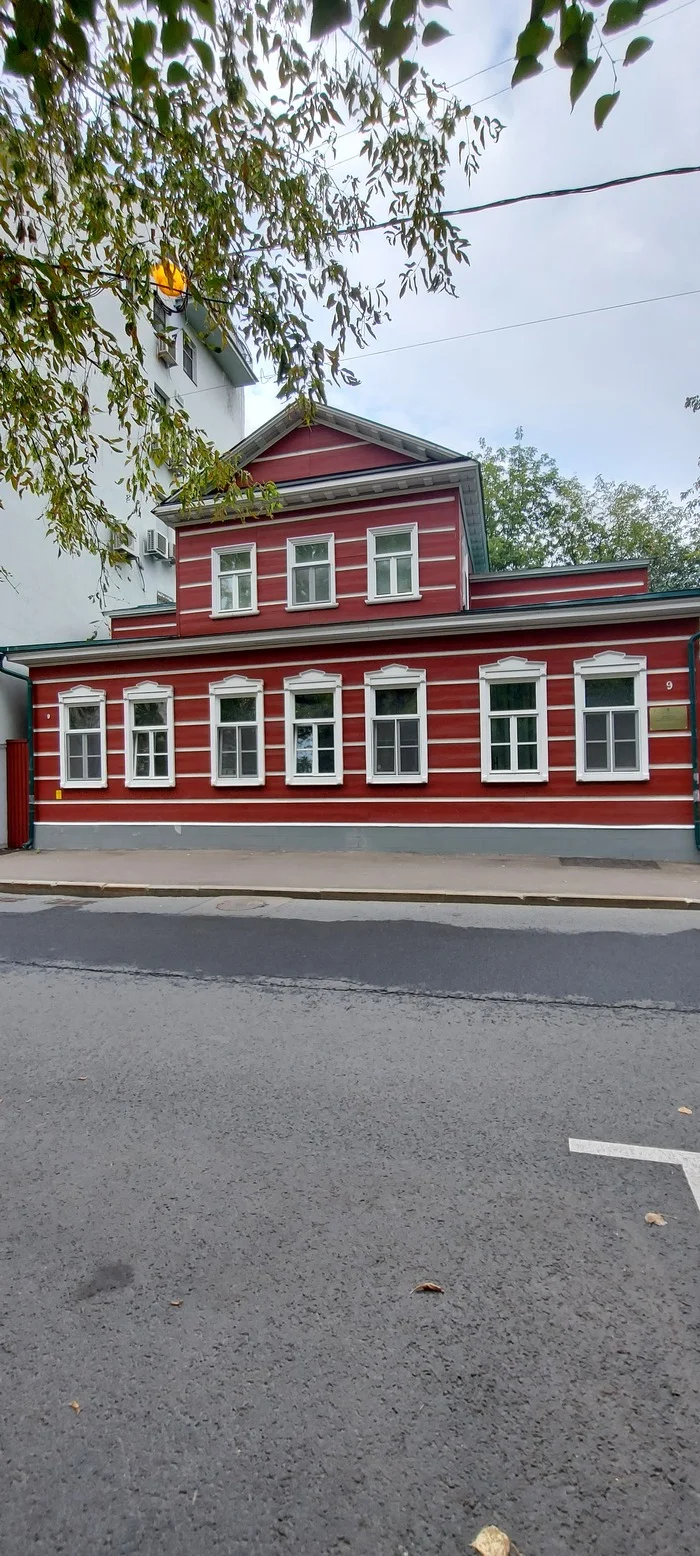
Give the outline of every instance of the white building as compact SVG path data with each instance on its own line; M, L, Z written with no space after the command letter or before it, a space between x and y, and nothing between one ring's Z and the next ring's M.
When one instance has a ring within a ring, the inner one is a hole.
M0 565L10 577L0 577L0 665L3 648L17 643L82 640L108 635L107 611L174 599L174 535L146 509L128 520L134 538L128 562L112 571L104 601L97 601L100 569L97 559L85 553L75 557L61 553L46 534L39 501L19 497L8 488L2 490L0 513ZM190 299L180 312L155 293L152 319L145 320L139 332L147 371L155 395L185 408L195 426L222 452L236 445L244 435L244 388L256 380L245 344L232 332L224 348L219 330L212 331L204 307ZM6 742L26 734L26 699L23 684L0 673L0 848L7 846ZM101 492L108 507L120 520L128 517L128 506L121 480L125 463L117 452L105 447L101 465ZM100 311L102 320L117 336L123 324L116 300L107 295Z

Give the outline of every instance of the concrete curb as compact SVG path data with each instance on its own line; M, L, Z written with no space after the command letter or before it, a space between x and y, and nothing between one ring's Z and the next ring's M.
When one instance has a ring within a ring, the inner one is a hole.
M617 894L499 890L460 890L395 889L258 886L223 886L211 885L114 883L108 882L0 881L0 896L54 895L62 897L72 896L84 898L165 897L215 898L222 897L267 897L315 900L399 903L508 905L651 909L700 911L700 898L647 896Z

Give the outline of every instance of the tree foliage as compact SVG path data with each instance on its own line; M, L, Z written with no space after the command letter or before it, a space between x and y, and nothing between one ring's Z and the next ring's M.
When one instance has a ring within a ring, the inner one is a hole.
M329 383L353 381L341 358L348 342L360 350L387 316L387 293L356 279L355 256L362 238L381 218L384 239L403 255L399 290L453 291L455 270L468 259L468 240L445 212L445 182L451 168L471 179L499 123L481 118L430 76L423 51L443 42L449 31L433 13L446 0L216 0L158 0L0 0L0 43L5 61L0 87L0 362L4 410L0 432L0 482L41 499L49 530L64 550L89 549L108 561L119 556L128 532L109 510L100 486L100 459L107 446L118 445L124 460L126 494L133 509L160 494L157 471L166 465L188 504L214 485L225 501L241 478L190 425L185 411L153 405L138 332L150 301L153 263L173 261L225 339L232 318L258 358L271 363L282 395L323 402ZM514 83L538 72L558 16L557 62L571 72L572 102L602 63L603 35L638 23L650 0L608 0L600 39L590 6L537 0L517 43ZM345 127L361 133L360 171L345 178L332 171L333 139ZM117 304L118 328L105 315L105 298ZM643 51L639 37L628 48L629 62Z
M667 491L597 477L590 486L562 474L553 458L524 443L522 429L518 429L512 446L496 448L480 443L491 564L494 569L528 568L648 558L651 590L677 589L700 586L700 515L694 502L674 503Z
M347 343L361 349L387 314L386 292L357 280L353 266L360 239L381 213L388 241L403 253L400 290L454 291L453 270L467 260L468 241L442 211L449 167L472 178L488 140L500 129L436 87L422 64L399 91L365 50L343 40L307 44L309 10L302 0L224 0L215 19L212 0L161 0L152 12L110 0L13 0L12 11L0 0L0 34L5 40L6 71L0 86L0 352L3 400L0 480L43 499L49 529L63 549L87 548L111 560L127 538L101 496L99 458L117 426L132 506L159 493L156 469L166 465L189 504L213 484L225 499L240 479L190 427L185 411L153 404L138 332L151 300L153 263L172 260L186 276L189 291L227 338L232 318L255 353L272 365L282 395L322 402L328 382L353 380L340 361ZM339 181L329 167L328 144L343 125L362 132L362 170ZM104 300L115 302L119 328L105 323Z

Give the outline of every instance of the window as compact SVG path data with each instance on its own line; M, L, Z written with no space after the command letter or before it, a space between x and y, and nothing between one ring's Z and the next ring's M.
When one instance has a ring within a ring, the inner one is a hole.
M480 666L481 764L482 781L495 783L514 782L544 782L548 777L546 665L510 656L492 665Z
M421 670L413 671L404 666L390 666L380 671L365 675L367 781L374 783L427 781L426 672Z
M194 343L184 330L182 336L183 368L186 375L190 378L193 383L196 383L196 349Z
M252 543L244 546L219 548L212 551L213 585L212 613L216 616L221 615L257 613L257 581L256 548Z
M576 722L577 779L581 781L639 780L649 778L646 667L646 659L614 652L605 652L574 664L574 678Z
M152 315L153 323L157 331L161 331L167 329L169 322L169 311L157 291L153 298L153 310Z
M264 782L264 743L263 682L234 676L210 687L211 729L211 782L217 786L246 786L259 785Z
M126 781L128 786L158 787L173 786L175 781L174 750L173 688L159 686L154 683L143 683L125 691Z
M105 787L107 782L106 763L106 744L105 693L88 687L78 687L59 695L60 765L60 787Z
M341 677L313 670L285 680L286 724L286 780L288 784L340 784L343 776Z
M419 598L418 585L418 525L412 524L401 527L368 530L368 601L373 602L395 598Z
M288 609L335 605L334 538L331 534L304 540L288 540Z
M163 409L167 409L170 402L169 397L161 387L156 383L154 383L154 394L157 406Z

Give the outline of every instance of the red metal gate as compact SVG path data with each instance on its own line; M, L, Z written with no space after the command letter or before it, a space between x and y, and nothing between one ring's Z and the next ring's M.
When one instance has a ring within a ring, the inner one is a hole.
M27 740L11 740L7 741L6 752L8 831L8 849L19 849L29 841L29 750Z

